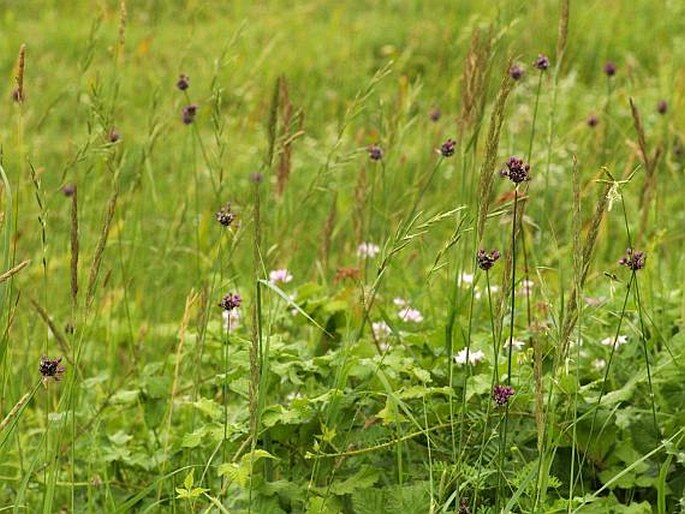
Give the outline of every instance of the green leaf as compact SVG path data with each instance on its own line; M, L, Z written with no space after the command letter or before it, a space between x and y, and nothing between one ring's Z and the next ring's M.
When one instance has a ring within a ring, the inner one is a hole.
M185 489L190 490L194 484L193 470L191 468L191 470L186 476L184 480L184 483Z
M357 489L367 488L375 484L379 477L379 471L369 466L362 466L362 468L354 475L341 482L335 482L329 487L332 494L339 495L351 494Z

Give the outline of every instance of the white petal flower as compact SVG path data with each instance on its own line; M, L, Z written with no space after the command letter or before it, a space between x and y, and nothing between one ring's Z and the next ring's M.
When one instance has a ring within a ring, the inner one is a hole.
M239 323L240 319L240 315L238 309L234 309L230 311L222 311L224 331L232 331L236 329Z
M592 360L592 365L595 369L599 370L602 370L606 365L606 361L600 358L593 361Z
M293 277L287 269L278 269L270 272L269 275L269 281L273 284L280 283L284 284L290 282Z
M483 351L477 350L472 350L468 352L468 360L471 365L474 365L481 361L486 357ZM454 362L461 365L465 364L467 360L467 349L465 348L456 353L453 357Z
M393 299L393 304L399 307L403 307L408 305L408 301L403 298L397 297Z
M358 247L357 252L358 256L363 258L365 257L372 258L376 256L380 251L380 247L374 243L362 242Z
M628 339L627 336L623 335L619 335L617 339L616 340L616 347L618 347L626 343ZM600 341L601 344L607 346L613 346L614 342L614 337L607 337Z
M372 322L372 330L374 335L377 340L383 340L388 337L392 333L390 328L385 321L381 321L377 322Z
M474 281L474 276L473 274L465 273L465 272L461 274L460 281L461 284L472 284Z
M507 339L504 345L505 348L507 348L511 345L514 350L518 351L522 350L526 343L527 342L519 340L513 339L514 340Z
M405 307L398 312L398 316L404 321L408 321L416 323L419 323L423 321L423 316L418 310L407 307Z

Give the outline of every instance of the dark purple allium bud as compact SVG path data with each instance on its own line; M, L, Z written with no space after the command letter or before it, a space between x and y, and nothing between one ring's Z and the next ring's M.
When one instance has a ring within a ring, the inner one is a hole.
M635 250L630 248L626 250L626 255L619 260L619 264L625 266L634 272L644 268L646 259L646 255L641 251Z
M194 103L183 108L182 115L182 119L184 124L188 125L193 122L197 112L197 107Z
M39 370L45 382L51 378L57 381L62 380L65 370L65 366L61 365L62 357L52 360L48 359L45 355L42 355L39 367Z
M250 180L252 183L259 184L263 181L263 177L262 173L258 172L253 172L250 176Z
M72 184L66 184L62 189L62 193L67 197L71 197L75 194L76 190L76 186Z
M383 151L381 147L377 145L372 145L368 147L368 152L370 159L374 161L378 161L382 159L383 157Z
M227 294L223 297L219 303L220 308L225 311L231 311L239 307L242 301L241 295L232 292Z
M12 94L12 98L15 103L23 103L25 99L25 96L22 91L21 91L17 88L13 90Z
M456 146L456 141L450 138L445 141L441 146L440 151L439 149L440 154L444 157L450 157L454 155Z
M668 110L668 104L666 100L661 99L657 104L657 111L658 113L663 115L664 113L665 115Z
M114 143L118 142L121 138L121 136L119 132L116 128L112 128L108 133L107 135L107 139L110 143Z
M673 147L673 157L677 159L679 159L683 156L684 152L685 154L682 142L679 140L675 140Z
M433 122L438 122L441 117L441 112L439 108L433 108L429 113L429 119Z
M503 406L507 404L509 400L515 393L514 389L510 386L498 384L494 386L492 393L492 397L497 406Z
M531 166L515 156L511 156L505 163L507 167L499 173L504 177L506 177L516 184L530 180L529 170Z
M539 54L537 58L534 62L534 66L539 70L544 71L548 69L550 65L550 61L549 61L548 57L543 54Z
M512 64L512 65L509 70L509 74L511 78L515 81L517 81L521 79L524 73L524 70L520 65L516 64Z
M229 227L233 223L238 216L232 212L231 204L229 203L222 207L216 214L216 219L219 223L225 227Z
M591 114L587 119L587 125L592 128L598 125L599 121L599 119L595 114Z
M603 69L605 74L609 77L613 77L616 73L617 69L615 63L609 61L604 65Z
M184 91L188 89L189 87L189 76L185 74L180 74L177 82L176 85L179 90Z
M477 253L477 263L480 268L485 271L489 270L494 266L495 262L499 259L501 255L499 251L493 250L488 254L484 249L480 249Z

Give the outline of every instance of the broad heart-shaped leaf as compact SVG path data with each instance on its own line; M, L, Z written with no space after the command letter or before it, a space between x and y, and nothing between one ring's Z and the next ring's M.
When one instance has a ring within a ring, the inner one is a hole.
M263 449L258 449L253 452L243 455L239 463L225 463L219 466L218 473L219 477L225 475L242 487L246 487L249 483L250 478L252 475L254 464L259 460L263 458L268 458L277 460L279 459Z

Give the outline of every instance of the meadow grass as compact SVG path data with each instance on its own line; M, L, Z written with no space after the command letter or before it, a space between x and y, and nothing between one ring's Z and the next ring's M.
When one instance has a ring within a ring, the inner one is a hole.
M0 512L484 513L685 513L685 373L683 366L684 132L685 4L646 1L435 2L431 1L145 2L11 2L2 10L1 69L5 78L0 136Z

